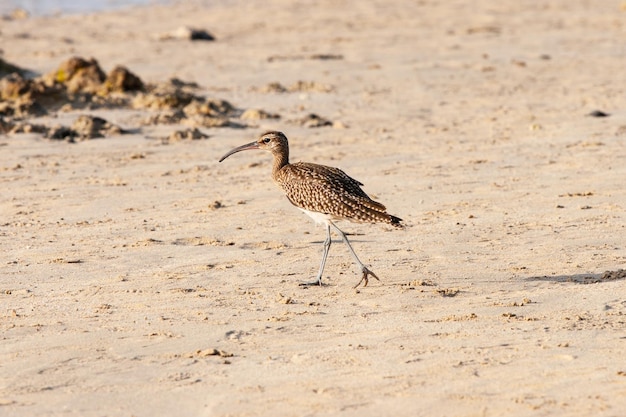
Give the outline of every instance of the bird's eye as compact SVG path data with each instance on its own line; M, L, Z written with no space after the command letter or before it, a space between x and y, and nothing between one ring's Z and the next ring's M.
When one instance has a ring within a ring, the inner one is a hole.
M270 142L270 138L264 138L262 142L266 144L268 144Z

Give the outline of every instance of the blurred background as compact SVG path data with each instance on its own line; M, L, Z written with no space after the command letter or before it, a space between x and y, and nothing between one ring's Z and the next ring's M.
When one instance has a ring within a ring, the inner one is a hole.
M166 3L166 0L63 0L2 0L0 3L0 15L9 15L17 9L22 9L32 16L53 15L59 13L86 13L109 9L114 9L127 6L142 5L153 3Z

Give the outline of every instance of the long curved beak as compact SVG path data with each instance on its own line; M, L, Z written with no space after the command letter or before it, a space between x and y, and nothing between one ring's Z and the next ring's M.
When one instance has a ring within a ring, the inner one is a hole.
M230 151L220 158L219 162L221 162L231 155L238 152L246 150L259 149L259 144L255 141L235 148Z

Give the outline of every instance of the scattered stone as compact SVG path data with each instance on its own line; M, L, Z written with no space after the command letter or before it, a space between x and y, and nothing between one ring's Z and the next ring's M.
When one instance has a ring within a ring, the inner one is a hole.
M601 277L601 281L626 279L626 270L622 269L618 269L620 270L610 271L605 271Z
M97 95L78 95L70 104L60 108L61 111L70 111L78 109L88 109L107 108L111 109L118 108L128 108L133 95L122 92L106 92L103 87Z
M341 54L313 54L311 55L310 55L309 59L316 60L341 60L345 57Z
M120 128L99 117L84 115L78 118L70 127L58 125L49 128L38 125L32 125L38 130L43 128L44 137L49 139L58 140L67 140L71 142L100 138L107 136L126 133Z
M240 119L245 120L252 120L273 119L279 119L280 115L267 112L263 110L259 109L248 109L241 114Z
M103 118L86 115L82 115L74 122L71 128L77 135L80 139L88 139L101 138L106 136L117 135L124 133L122 129L117 126L110 123Z
M181 110L175 110L155 114L157 115L152 115L143 120L142 124L146 125L167 124L177 124L181 122L185 117L185 113Z
M0 134L6 134L10 132L15 126L14 124L8 121L5 121L3 117L0 116Z
M333 86L319 83L312 81L298 81L290 86L288 90L291 92L331 92L335 89Z
M107 76L100 67L97 61L93 58L86 60L80 57L73 57L62 63L56 71L48 75L48 79L66 86L68 93L75 93L80 92L95 93L99 91Z
M13 134L26 133L26 134L31 133L46 134L49 129L47 126L38 124L24 123L16 123L9 133Z
M143 108L175 111L150 117L143 123L148 124L155 124L160 123L169 124L182 123L194 127L205 127L209 128L220 127L241 127L235 123L230 122L229 117L235 113L236 108L226 100L216 99L205 99L169 85L161 85L152 89L150 93L145 94L139 93L132 102L133 108Z
M2 132L22 133L42 130L46 137L53 139L81 140L102 137L108 135L124 133L119 127L108 124L104 119L89 117L80 118L73 127L58 126L40 129L27 124L16 125L15 120L43 115L51 111L71 112L77 109L126 108L158 110L163 112L146 118L142 124L185 124L192 127L220 127L243 128L248 126L229 119L239 116L240 112L226 100L207 98L197 95L191 90L199 87L196 83L185 82L174 78L165 83L145 84L139 77L123 66L117 66L106 76L95 59L73 57L59 64L58 69L44 76L32 79L26 78L17 71L0 78L0 114L3 118ZM278 117L268 113L259 112L255 117L268 118ZM188 132L200 132L195 129Z
M310 55L273 55L268 57L267 62L282 61L311 60L340 60L344 59L343 55L339 54L312 54Z
M270 83L265 86L258 89L259 92L264 93L283 93L288 92L288 89L281 84L277 82L272 82L274 83Z
M312 113L296 121L300 125L307 128L315 128L328 126L332 126L333 124L332 122L319 116Z
M172 86L180 88L186 87L195 89L200 87L197 83L193 82L186 82L175 77L173 78L172 78L168 81Z
M209 136L203 133L197 128L189 129L175 131L161 142L166 143L177 142L183 140L196 140L209 138Z
M26 97L11 101L0 102L0 115L9 116L18 119L25 118L31 116L42 116L48 113L46 109L38 103Z
M184 124L194 127L204 127L208 128L225 127L237 127L231 124L228 118L219 116L216 117L203 115L194 115L196 116L189 117L183 120Z
M198 115L207 116L225 116L234 111L234 107L227 101L218 99L211 99L201 100L195 99L183 108L184 113L189 117Z
M211 348L207 349L201 350L197 350L193 356L202 357L213 356L228 357L232 357L233 355L234 354L230 353L220 350Z
M201 29L186 27L180 27L178 29L158 35L157 38L160 40L171 40L175 39L179 40L206 41L214 41L215 37L211 34L205 30Z
M3 107L2 114L12 114L16 116L39 116L47 114L46 107L53 108L57 108L69 100L63 86L57 85L48 85L41 79L27 79L18 73L14 73L1 79L0 80L0 99L8 101L9 105Z
M65 140L74 141L74 139L77 135L77 133L67 126L57 125L46 130L44 134L44 138L55 140Z
M25 75L28 71L25 70L4 60L4 59L0 58L0 78L1 78L13 73L16 73L20 75Z
M15 100L30 92L32 88L32 81L26 79L18 72L13 72L7 76L3 76L0 80L0 99L5 100Z
M604 117L608 117L611 115L607 113L600 110L594 110L587 115L591 117L596 117L600 118Z
M196 97L191 93L185 91L181 88L176 87L170 84L156 84L158 85L149 86L146 93L138 93L132 101L131 106L136 109L166 110L181 109L190 103Z
M457 295L460 291L459 289L455 288L443 288L441 289L437 289L435 292L444 297L453 297Z
M293 301L292 297L286 296L281 293L278 293L275 301L278 303L285 304L294 304L294 299Z
M312 81L303 81L299 80L287 88L278 82L274 82L267 85L258 89L254 88L251 90L255 91L255 90L261 93L266 93L309 92L322 92L326 93L334 91L334 87L330 85L319 83Z
M489 34L500 34L501 30L501 28L497 26L485 25L486 26L481 26L471 27L466 29L466 33L471 35L472 34L480 34L484 33Z
M105 92L116 92L139 91L144 90L144 85L140 78L123 66L116 66L107 76L104 82L104 86L103 88Z

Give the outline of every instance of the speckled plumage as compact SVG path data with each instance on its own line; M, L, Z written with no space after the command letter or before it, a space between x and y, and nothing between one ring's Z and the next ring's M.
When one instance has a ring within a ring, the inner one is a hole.
M275 182L283 189L290 202L297 207L310 211L326 214L336 220L349 220L355 222L367 222L371 223L380 222L400 226L400 218L387 214L385 206L371 199L361 188L363 184L347 175L341 169L311 163L299 162L292 164L287 164L274 173L273 177Z
M337 231L348 246L363 275L357 286L364 281L364 287L368 282L368 275L379 278L359 260L344 233L331 220L349 220L354 222L385 223L402 228L401 219L387 213L384 205L371 199L361 188L363 184L349 176L340 169L316 164L301 162L290 164L288 140L282 132L270 131L261 135L257 141L235 148L221 158L220 162L236 152L252 149L269 150L273 155L274 159L272 171L272 178L284 191L290 202L316 220L326 222L327 238L324 244L324 252L317 279L315 283L320 285L328 250L331 244L330 230L331 226Z

